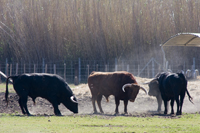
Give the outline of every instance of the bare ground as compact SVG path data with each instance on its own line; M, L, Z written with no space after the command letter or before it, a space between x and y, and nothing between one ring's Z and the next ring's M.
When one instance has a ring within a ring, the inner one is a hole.
M160 113L156 112L157 108L157 102L155 98L156 97L151 97L147 95L142 91L140 91L134 103L130 102L128 104L128 110L129 114L126 116L140 116L138 117L152 116L156 115L159 116L170 117L170 115L163 115L162 116L163 112ZM87 84L81 84L72 89L78 100L79 104L79 114L82 115L91 115L93 114L93 110L90 91ZM198 80L190 80L188 83L188 89L190 94L193 98L194 104L190 103L187 94L184 100L183 108L183 112L186 113L200 113L200 79L196 79ZM22 115L21 110L18 104L18 96L14 93L9 93L9 102L8 107L6 103L5 104L4 92L0 93L0 113L14 114L18 115ZM28 108L31 114L36 115L54 115L52 105L46 100L42 98L37 98L36 101L36 105L34 105L31 98L29 98L28 103ZM104 97L102 100L102 107L104 111L103 115L108 116L112 116L114 115L115 107L114 97L110 95L108 103ZM142 83L150 81L150 79L136 77L137 82L146 89L148 90L148 86L146 85L142 85ZM60 110L63 115L72 115L73 113L71 112L61 104L59 107ZM119 109L120 115L124 115L123 113L124 108L122 100L119 107ZM175 111L176 113L176 102L174 106ZM164 110L163 104L162 106L162 110Z

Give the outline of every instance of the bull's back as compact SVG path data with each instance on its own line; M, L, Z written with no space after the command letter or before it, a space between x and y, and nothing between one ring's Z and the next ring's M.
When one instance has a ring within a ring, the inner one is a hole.
M14 81L13 85L16 91L20 92L19 93L23 90L26 90L30 96L34 96L33 95L36 97L37 96L46 97L49 93L53 93L58 94L61 90L62 89L66 89L65 84L65 82L57 76L56 75L44 74L24 74L22 75L21 75L17 78Z
M104 95L114 95L120 91L122 91L122 86L127 83L137 83L135 79L132 74L122 71L124 72L92 72L88 79L88 83L90 90L96 93L100 93Z
M107 74L94 74L90 76L89 76L88 80L88 84L90 89L99 92L97 93L102 93L111 89L114 87L115 87L114 80L116 80L111 77L113 76L109 74L105 75Z
M165 95L169 96L174 97L174 94L179 94L182 92L180 91L185 91L186 87L187 87L187 83L185 85L185 82L187 82L186 80L181 78L180 76L179 78L179 75L175 73L171 74L170 74L166 76L163 80L163 88L162 88L165 94Z

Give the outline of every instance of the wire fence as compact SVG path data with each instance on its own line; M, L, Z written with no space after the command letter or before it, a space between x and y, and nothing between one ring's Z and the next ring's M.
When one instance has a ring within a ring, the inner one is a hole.
M66 82L71 83L77 84L82 83L87 83L87 79L91 72L94 71L110 72L117 71L127 71L131 73L136 76L147 78L153 78L158 72L165 71L169 69L174 72L178 72L180 70L186 71L187 69L200 68L200 60L196 60L196 63L194 59L193 58L193 63L191 64L182 63L184 64L182 65L175 64L167 65L167 68L164 68L161 63L152 58L149 60L116 60L118 59L108 61L108 62L103 61L91 60L82 60L79 58L78 60L66 61L59 61L55 63L49 62L48 63L44 61L42 63L38 63L16 62L8 62L8 61L0 63L0 71L1 71L7 75L7 76L20 74L25 73L44 73L57 74L64 78ZM1 81L5 82L5 79L1 78Z

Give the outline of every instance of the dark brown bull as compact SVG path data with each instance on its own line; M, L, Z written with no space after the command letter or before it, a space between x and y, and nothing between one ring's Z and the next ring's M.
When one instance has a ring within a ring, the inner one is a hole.
M88 80L88 85L90 89L92 96L92 103L94 111L94 113L97 113L97 110L95 104L95 102L96 100L101 113L104 113L102 109L101 105L102 95L103 97L104 95L108 102L108 98L110 95L114 95L115 99L116 106L115 113L118 114L118 107L120 103L120 99L124 101L124 112L127 113L127 109L128 101L129 100L132 102L134 102L137 95L140 89L142 89L147 95L147 91L145 89L138 85L138 84L136 81L136 80L132 74L128 72L123 71L121 72L92 72L89 77Z

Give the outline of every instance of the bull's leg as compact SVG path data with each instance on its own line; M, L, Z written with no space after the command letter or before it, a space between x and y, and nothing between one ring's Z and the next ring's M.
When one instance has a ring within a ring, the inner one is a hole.
M97 98L97 102L99 109L101 113L104 113L101 106L102 95L98 95Z
M174 108L173 110L174 103L174 99L172 98L170 103L171 107L171 114L174 114Z
M25 116L26 113L23 107L21 98L19 98L18 102L20 106L22 112Z
M21 100L22 106L25 110L27 115L30 116L31 116L30 112L28 110L27 106L27 102L28 96L23 96L25 97L21 97Z
M94 113L95 115L97 113L96 104L95 106L96 97L92 95L92 102Z
M182 115L182 111L183 101L185 96L185 92L183 92L182 94L181 92L180 99L180 105L179 114L176 115Z
M119 99L115 97L115 103L116 105L115 114L118 114L119 113L118 108L118 107L120 103Z
M54 95L49 95L49 98L47 99L52 105L54 109L54 114L57 116L61 116L62 115L58 107L58 103L57 100Z
M167 114L168 110L168 101L166 100L164 100L164 105L165 107L164 114Z
M160 95L156 96L156 97L158 105L158 107L157 111L160 112L161 110L162 103L162 99L161 95Z
M127 110L128 100L124 100L124 113L127 114L128 113Z
M179 109L180 105L179 107L180 103L179 102L179 97L176 97L175 101L176 100L177 107L177 111L176 115L180 115Z
M53 103L52 104L54 108L54 114L57 116L61 116L62 115L58 107L58 104L55 102Z

